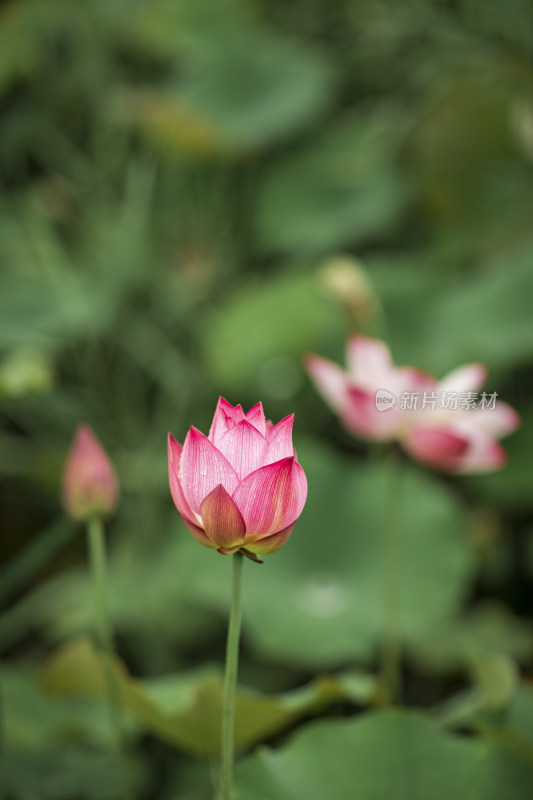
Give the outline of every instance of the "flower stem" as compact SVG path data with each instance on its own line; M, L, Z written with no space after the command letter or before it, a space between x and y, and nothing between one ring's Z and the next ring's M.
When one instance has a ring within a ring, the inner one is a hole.
M125 747L119 711L120 705L120 689L114 671L114 666L116 655L107 599L107 561L104 531L101 519L95 516L88 521L87 526L90 559L94 588L94 594L96 621L96 632L105 660L105 684L111 723L114 733L116 744L124 773L125 793L125 798L131 798L128 770L125 758Z
M88 533L91 567L94 585L94 592L97 634L101 648L109 659L113 660L115 656L115 651L107 601L107 563L105 542L102 522L100 518L94 517L88 521Z
M381 677L384 690L384 704L393 704L401 701L401 644L400 621L400 559L399 536L401 473L399 455L393 448L390 455L386 505L384 540L383 603L383 642L381 656Z
M234 739L235 693L237 680L239 645L242 611L241 594L243 555L237 552L232 558L233 564L232 598L227 641L222 717L222 724L221 779L221 800L231 800L233 779Z

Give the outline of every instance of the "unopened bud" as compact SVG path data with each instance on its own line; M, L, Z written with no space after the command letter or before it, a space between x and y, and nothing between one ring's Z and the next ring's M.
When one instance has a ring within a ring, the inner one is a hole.
M64 508L69 516L76 520L87 520L93 517L110 515L116 508L118 500L118 482L115 472L105 451L87 424L83 424L78 428L67 459L63 479L63 489L62 496Z
M328 292L342 305L356 326L365 328L373 325L380 313L380 303L377 293L372 285L364 268L356 259L346 256L337 256L327 260L321 269L320 274L323 284Z

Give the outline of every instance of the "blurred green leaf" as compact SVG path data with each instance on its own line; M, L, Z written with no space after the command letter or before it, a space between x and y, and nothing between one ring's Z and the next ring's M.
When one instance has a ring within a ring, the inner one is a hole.
M122 761L115 754L104 752L97 752L67 744L59 748L44 748L26 753L7 747L4 753L5 767L3 771L3 785L11 798L18 800L64 800L74 797L78 800L122 800L124 796L124 782L122 774ZM135 779L138 791L142 791L144 778L139 760L131 772L136 771Z
M215 153L237 154L263 147L290 135L320 114L331 101L334 78L334 71L325 54L317 48L251 28L243 36L233 33L222 35L219 29L206 46L192 48L187 53L177 82L161 92L145 90L125 96L124 112L151 135L168 148L201 155Z
M189 752L205 755L217 755L220 749L220 724L222 708L223 679L219 671L205 670L187 675L169 676L140 683L130 677L118 661L113 667L118 686L122 708L130 713L147 730L166 741ZM375 682L370 675L356 674L343 676L339 679L331 677L319 677L310 685L283 695L264 695L244 689L238 689L236 701L236 748L242 749L276 734L292 725L301 718L318 712L332 703L344 700L367 702L375 693ZM53 657L46 668L44 682L47 690L60 693L105 696L106 692L104 658L95 651L88 640L82 639L69 644Z
M449 621L433 630L427 637L419 637L413 645L416 656L428 667L451 670L466 667L493 654L502 653L522 662L527 662L533 655L533 627L530 622L521 619L511 614L506 608L495 603L487 603L476 606L462 617Z
M468 485L473 491L486 502L494 504L505 511L511 513L530 510L532 505L530 470L531 454L533 448L533 409L528 408L522 416L522 423L517 432L504 443L508 454L508 463L501 472L490 474L468 477Z
M409 182L396 163L396 156L405 128L405 115L396 107L377 107L349 114L336 121L322 134L281 159L265 173L258 195L257 224L258 237L264 250L270 252L317 254L346 244L357 245L371 237L385 234L397 226L410 198Z
M445 724L485 732L514 743L533 761L533 688L530 683L517 680L510 695L503 700L502 692L497 703L491 702L481 687L469 691L458 697L450 699L440 711L440 718Z
M111 735L108 717L100 705L91 700L76 698L52 698L42 691L37 670L20 665L16 667L2 667L1 679L6 741L10 746L33 749L38 749L50 744L69 740L84 739L95 745L110 745Z
M2 603L23 586L40 569L49 565L60 549L73 537L75 530L74 526L65 517L60 517L42 530L0 570L0 603Z
M267 143L289 133L317 115L328 104L332 85L332 70L322 54L293 40L286 40L264 33L252 33L243 38L231 38L193 58L186 65L182 87L179 93L182 103L201 112L216 126L232 148L246 149Z
M214 624L213 614L206 609L204 604L192 604L190 599L191 569L190 559L183 551L174 531L167 529L159 547L147 547L143 541L131 536L131 527L126 519L126 536L118 543L112 536L109 569L108 593L110 613L117 631L126 635L132 634L132 647L141 658L159 657L171 644L185 650L212 635ZM87 569L78 567L60 573L21 598L19 602L4 612L0 629L0 648L7 649L35 630L39 631L49 640L56 642L70 636L86 632L94 627L94 588L91 576ZM151 580L146 581L147 571Z
M499 719L499 723L504 729L517 731L526 737L533 755L533 686L529 683L523 682L518 687L506 709Z
M40 3L31 2L4 4L0 13L0 90L3 91L14 81L20 80L21 77L27 77L36 66L39 60L39 42L43 17Z
M244 34L248 29L254 17L253 6L245 0L219 0L215 3L210 0L195 0L194 4L186 0L152 0L149 7L142 3L136 3L132 13L122 20L126 35L144 49L151 49L162 55L174 56L190 49L200 49L214 45L219 35L229 35L236 30Z
M486 230L486 237L494 239L506 229L527 231L527 215L513 202L511 206L501 200L517 200L523 189L530 205L533 198L527 179L528 169L523 163L511 183L507 180L513 172L513 163L520 164L510 122L511 102L531 92L531 76L510 60L498 54L491 56L478 50L460 64L452 62L428 88L426 101L427 109L413 135L413 146L417 155L416 166L420 174L421 194L438 221L452 222L458 227L480 225ZM499 185L501 194L489 190L495 184ZM493 221L494 229L486 227L489 220ZM504 196L508 191L510 198Z
M427 346L434 355L435 360L442 363L445 358L450 368L455 364L473 361L483 361L491 367L509 370L512 365L524 363L533 356L533 347L530 332L531 323L529 298L533 292L533 271L532 267L533 247L531 241L525 241L504 254L496 255L480 265L466 281L462 279L447 292L436 299L431 326L428 332Z
M263 750L242 762L237 769L237 783L240 798L254 800L297 800L302 797L333 797L337 800L423 800L447 800L451 797L467 797L473 800L529 800L533 783L533 762L508 740L462 739L443 732L432 722L420 714L396 711L389 711L364 715L361 719L314 723L294 736L284 748L277 751Z
M74 797L84 800L120 800L124 791L123 762L114 751L114 738L106 708L91 698L51 697L41 690L37 671L20 666L2 669L0 677L2 696L2 729L3 741L2 764L2 786L9 796L21 800L40 798L44 800L63 800ZM127 762L129 773L138 786L145 780L143 762L139 759Z
M344 335L344 327L335 302L326 292L317 273L313 272L305 274L281 274L268 280L256 280L240 287L204 322L204 345L207 367L216 380L229 385L244 386L251 380L267 382L264 370L272 360L281 357L300 360L303 354L316 348L335 335Z

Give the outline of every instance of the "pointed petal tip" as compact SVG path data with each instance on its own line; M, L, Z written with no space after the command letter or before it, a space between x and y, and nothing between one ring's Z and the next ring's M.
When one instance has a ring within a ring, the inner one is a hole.
M506 403L499 403L503 408L501 409L503 413L502 415L504 422L505 429L502 435L507 435L516 431L522 424L522 415L511 406Z
M245 415L245 419L249 421L263 436L266 436L268 429L262 402L260 401L251 407Z
M488 374L488 370L486 366L479 362L473 362L458 367L447 373L439 383L439 389L442 391L451 391L466 392L468 391L477 392L485 382Z
M169 451L172 450L179 449L180 452L182 448L182 446L175 438L170 432L168 432L167 439L167 446L169 450Z

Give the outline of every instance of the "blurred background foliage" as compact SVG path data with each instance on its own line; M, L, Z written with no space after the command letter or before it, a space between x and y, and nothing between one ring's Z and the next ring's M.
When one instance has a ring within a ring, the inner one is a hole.
M533 9L525 0L335 0L85 0L4 0L0 4L0 443L2 768L5 796L14 800L68 800L123 797L121 770L100 700L98 657L85 637L93 628L84 534L63 518L58 498L65 455L78 422L89 421L118 466L122 490L119 512L108 528L112 567L111 604L123 668L132 753L127 764L137 797L194 800L211 797L215 770L230 562L194 543L172 505L167 484L165 438L168 429L181 441L191 423L207 431L218 394L249 407L260 399L274 421L295 410L296 446L309 480L309 502L288 545L260 567L247 563L237 742L245 753L262 741L276 747L245 759L239 777L241 798L357 797L531 797L533 752L533 506L531 456L533 445ZM344 433L311 387L300 362L307 351L342 360L346 334L356 330L386 338L396 359L440 374L466 361L484 361L490 369L488 389L519 408L523 428L509 440L510 464L498 475L450 480L405 464L401 608L406 702L432 713L355 712L377 701L374 669L381 635L381 555L386 462ZM453 732L465 728L481 735L475 742ZM318 714L331 719L301 725Z

